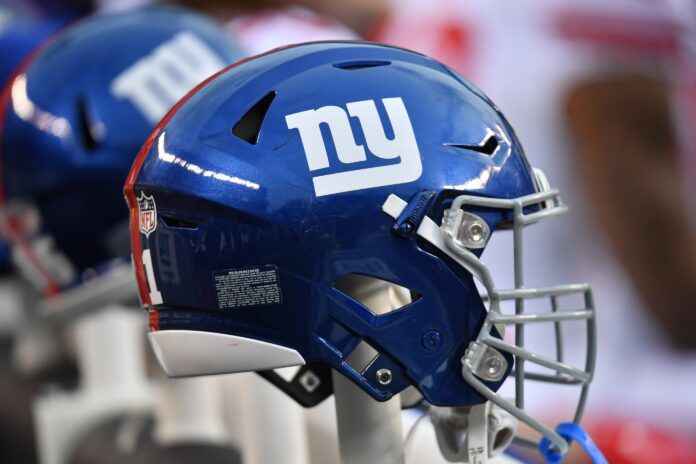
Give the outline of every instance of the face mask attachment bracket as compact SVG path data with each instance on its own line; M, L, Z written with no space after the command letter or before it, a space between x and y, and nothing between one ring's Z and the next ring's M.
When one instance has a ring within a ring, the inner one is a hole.
M568 450L568 441L551 428L541 423L524 410L525 380L577 386L581 388L579 400L573 416L573 423L579 423L583 414L590 384L594 372L596 353L595 309L591 289L588 284L574 284L545 287L524 287L522 235L525 226L567 212L567 207L562 204L559 192L550 188L542 171L534 170L535 181L539 192L513 199L488 198L470 195L461 195L455 198L450 208L445 213L440 227L428 217L423 218L417 229L417 235L448 255L480 281L486 290L489 311L477 338L471 342L462 359L462 376L473 388L491 403L529 426L550 441L555 452L564 456ZM472 212L480 208L493 209L512 212L514 289L500 289L495 286L490 270L471 250L483 248L491 235L487 223ZM580 369L564 362L562 324L571 321L586 321L587 345L584 368ZM525 325L551 322L554 326L557 350L555 359L543 356L525 348ZM507 362L501 352L508 352L514 356L515 364L513 371L515 386L514 404L489 388L484 382L501 380L507 369ZM383 206L383 211L396 219L405 210L406 202L394 195L389 195ZM581 296L584 308L570 311L561 309L558 299L572 295ZM551 312L526 312L525 307L528 300L550 299ZM525 372L525 362L548 368L553 374ZM504 340L505 326L514 326L515 336L514 344ZM500 310L503 301L514 301L514 314L505 314ZM517 436L514 441L537 448L536 441ZM493 336L494 326L503 339Z

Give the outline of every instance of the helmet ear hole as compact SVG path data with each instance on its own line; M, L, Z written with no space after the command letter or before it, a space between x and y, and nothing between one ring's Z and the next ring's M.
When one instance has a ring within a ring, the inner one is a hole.
M420 299L421 295L415 291L392 282L375 277L358 274L349 274L334 282L334 288L360 303L375 315L384 315L400 309Z

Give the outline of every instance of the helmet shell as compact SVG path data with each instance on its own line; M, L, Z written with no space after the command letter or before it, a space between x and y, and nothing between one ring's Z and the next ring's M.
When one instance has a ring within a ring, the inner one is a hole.
M399 237L391 231L395 221L381 210L391 193L410 203L426 190L437 195L426 213L439 224L444 209L455 195L466 193L501 198L516 198L536 191L529 165L512 129L493 103L466 80L438 62L417 53L388 46L355 42L310 43L275 51L227 69L200 87L168 115L137 159L126 186L130 207L134 256L144 302L153 309L152 330L182 329L222 333L250 338L294 349L306 360L324 361L348 377L377 399L384 400L414 384L432 404L444 405L474 404L484 400L462 379L460 358L481 327L486 311L471 275L424 241ZM353 274L373 277L406 287L419 295L417 300L389 314L378 315L335 287L336 281ZM310 137L295 128L297 114L331 107L323 112L341 121L343 111L349 124L318 123L327 157L323 165L309 159ZM406 164L407 152L385 153L385 146L413 150L413 144L378 145L379 131L386 140L407 140L407 124L411 127L417 146L417 166L405 177L392 177L393 171L380 171L376 185L365 187L360 177L370 177L370 169ZM268 277L277 295L229 300L229 280L236 282L245 272ZM361 340L370 344L379 354L364 372L351 367L345 360ZM316 180L318 176L348 173L359 188L342 186L343 191L318 191ZM141 254L147 249L161 303L152 301ZM493 229L508 218L500 211L477 211ZM355 117L361 111L359 101L375 107L379 120ZM390 369L394 378L387 386L377 382L377 370ZM140 215L151 210L156 203L156 223L144 226ZM435 347L425 339L434 331L440 336ZM250 120L253 131L236 130ZM364 147L362 160L354 146Z

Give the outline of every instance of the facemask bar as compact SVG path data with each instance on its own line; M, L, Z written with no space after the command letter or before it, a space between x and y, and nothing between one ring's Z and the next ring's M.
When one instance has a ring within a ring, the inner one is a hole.
M525 288L523 284L523 273L522 232L525 225L565 213L568 208L562 204L558 190L547 190L514 199L487 198L465 195L455 198L450 209L445 214L441 228L442 236L448 252L456 256L456 260L480 280L488 292L489 312L476 340L471 343L462 361L462 374L466 381L482 395L550 439L562 455L568 451L568 444L561 436L529 415L524 410L524 379L557 383L582 385L579 403L573 419L578 423L582 416L590 383L593 376L596 351L596 340L593 298L588 284L563 285L543 288ZM462 223L452 220L460 209L470 212L470 206L513 210L514 289L496 289L488 267L472 252L456 240ZM586 365L584 371L564 363L562 349L561 322L585 320L587 324L587 342ZM524 324L543 322L554 323L556 334L556 359L546 358L524 348ZM514 405L486 386L481 380L500 380L505 373L506 361L499 351L507 351L515 356L515 382L516 400ZM559 311L558 297L573 294L583 294L585 308L572 311ZM525 313L525 300L550 298L552 313ZM508 343L492 335L493 326L502 334L505 325L515 325L515 345ZM556 371L555 375L525 373L524 366L527 361ZM500 310L500 301L515 300L515 315L503 315ZM535 212L525 213L524 209L535 205L539 207ZM532 446L538 444L525 439L517 439ZM540 187L544 189L543 179L537 178Z

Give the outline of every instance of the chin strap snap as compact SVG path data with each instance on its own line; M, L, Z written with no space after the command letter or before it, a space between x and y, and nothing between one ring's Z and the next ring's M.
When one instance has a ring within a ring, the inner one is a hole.
M556 428L556 432L570 443L574 440L580 445L590 458L593 464L607 464L607 460L590 437L579 424L570 422L560 423ZM558 463L562 461L564 456L558 452L551 441L544 436L539 443L539 450L546 460L547 463Z

